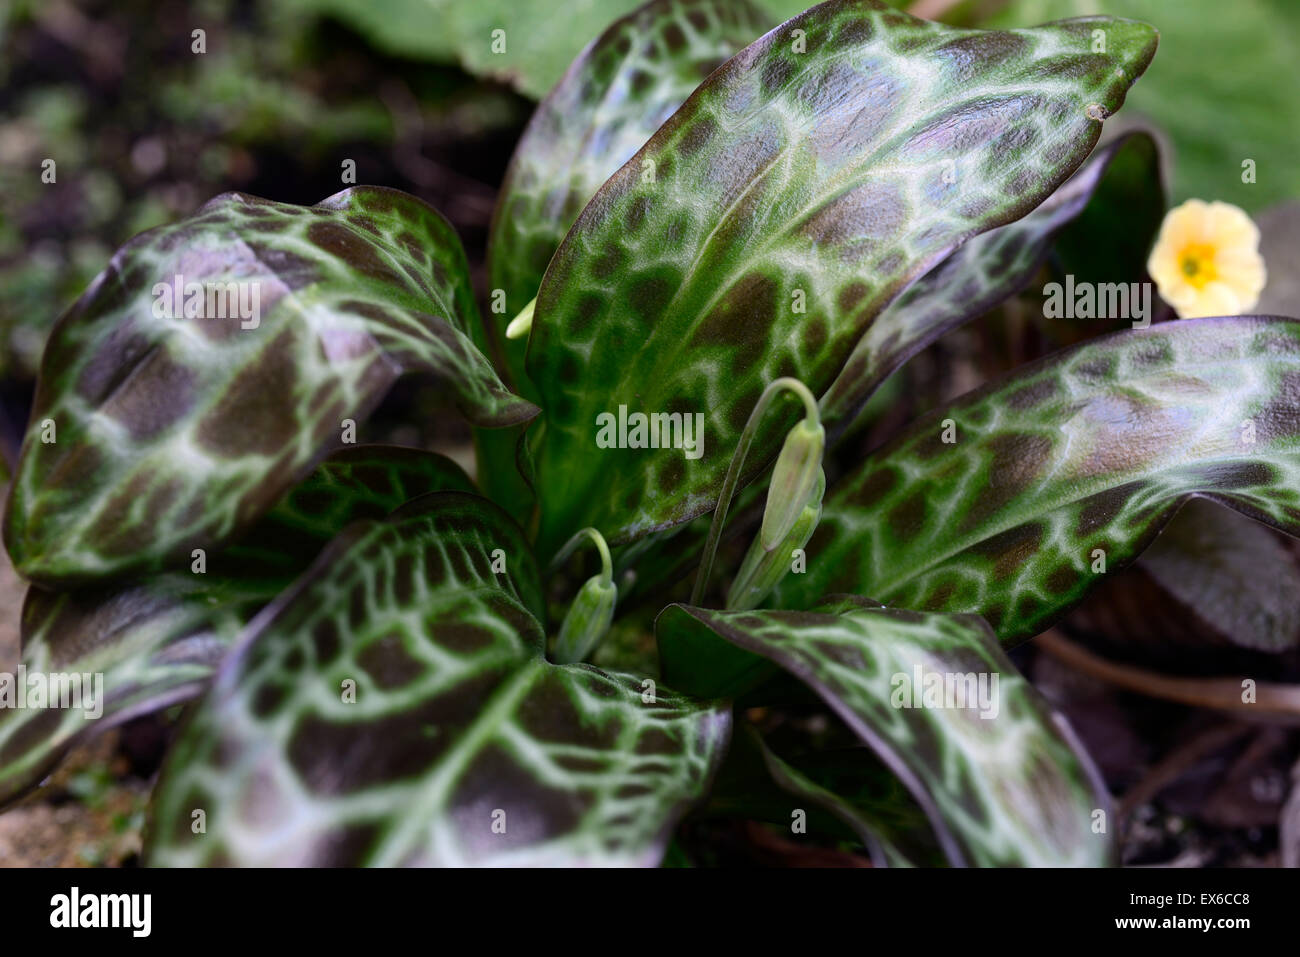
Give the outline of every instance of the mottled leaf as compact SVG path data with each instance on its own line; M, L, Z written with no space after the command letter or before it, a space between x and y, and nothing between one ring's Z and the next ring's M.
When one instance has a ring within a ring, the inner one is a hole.
M186 560L192 549L216 547L238 536L304 474L324 451L344 439L345 420L362 421L400 375L431 373L449 386L464 413L480 425L504 426L527 419L536 409L507 391L470 338L479 327L462 250L449 224L422 202L393 189L352 188L307 209L226 193L183 222L149 231L128 243L56 327L45 352L31 420L6 512L5 542L20 573L44 583L84 580ZM206 317L167 318L165 285L182 276L178 310L192 301L184 283L241 296L239 312L222 296L202 297Z
M693 702L661 688L648 700L640 679L583 665L554 666L543 658L542 597L534 561L519 527L484 498L440 492L413 502L382 522L355 524L329 547L313 568L253 623L180 739L164 770L152 830L150 859L159 864L646 864L658 861L679 814L703 794L730 729L727 709ZM193 810L206 810L206 833L192 833Z
M797 377L818 394L829 387L871 319L912 280L930 270L963 240L1028 213L1069 176L1096 143L1104 117L1120 107L1126 90L1155 53L1155 30L1131 21L1086 18L1008 34L954 29L868 3L832 0L779 27L724 64L595 195L552 260L539 292L527 362L547 415L537 461L543 509L538 547L548 555L581 526L594 525L614 544L687 520L713 507L736 440L763 386L780 375ZM596 448L598 414L629 412L702 414L706 423L700 458L688 458L680 447ZM765 466L794 418L793 402L761 428L742 479L749 480ZM1091 53L1096 29L1107 34L1106 53Z
M693 618L697 625L753 654L774 661L806 683L897 774L926 813L946 856L954 865L1102 865L1113 853L1108 836L1093 833L1093 811L1108 808L1108 795L1062 719L1054 715L1002 651L988 625L977 617L916 613L855 600L811 612L775 611L728 612L673 605L660 616ZM930 697L934 681L939 681L940 697Z
M199 694L240 630L250 618L307 567L335 535L355 519L381 518L415 496L442 489L469 490L470 480L456 464L442 456L405 448L361 446L336 452L265 515L239 545L205 559L205 570L164 573L142 582L53 593L33 587L28 592L22 619L23 665L30 674L101 674L103 697L95 707L102 713L88 721L83 710L47 706L0 710L0 806L37 784L68 749L85 737Z
M1179 203L1191 198L1217 199L1237 205L1252 213L1273 203L1300 196L1300 165L1294 162L1296 147L1295 124L1282 118L1300 115L1300 6L1289 0L1236 0L1229 6L1217 0L1020 0L988 6L994 26L1012 27L1060 17L1099 14L1148 20L1159 27L1166 52L1132 93L1131 110L1159 124L1170 141L1176 160L1171 167L1174 200ZM1246 159L1255 175L1246 176Z
M1122 136L1096 151L1070 179L1025 217L979 235L964 244L895 300L872 322L840 374L820 402L825 422L844 429L885 379L920 350L950 330L985 313L1025 286L1042 265L1058 233L1085 210L1113 162L1120 158L1139 165L1145 175L1140 178L1163 210L1155 142L1145 132Z
M1263 317L1186 320L1113 334L1033 363L924 417L876 452L861 470L828 493L820 527L807 547L808 573L788 576L776 590L780 607L807 607L825 592L875 593L892 606L980 614L1008 644L1035 635L1080 600L1092 584L1135 559L1185 500L1201 495L1295 535L1300 531L1300 321Z
M216 566L233 574L252 565L293 577L302 572L330 541L352 521L382 518L412 499L434 491L474 491L474 485L462 468L446 456L407 447L376 445L351 446L334 452L271 508L239 542L215 557Z
M1107 207L1126 201L1132 205L1139 185L1153 193L1153 205L1164 210L1154 140L1144 131L1124 134L1097 150L1067 182L1026 217L972 238L894 301L873 321L845 367L821 401L823 421L840 437L861 424L866 402L907 358L951 329L979 316L1016 292L1037 272L1062 227L1067 231L1087 216L1100 198ZM647 554L636 561L637 577L628 599L693 566L708 530L708 520L697 520L660 545L649 544ZM740 492L740 499L749 498L756 490L752 484ZM1113 262L1127 262L1123 254L1112 253ZM738 501L733 507L733 514L742 508ZM1147 246L1138 258L1144 263Z
M53 593L34 587L29 590L22 614L23 652L17 680L32 686L37 682L75 686L84 697L0 709L0 806L4 806L40 783L73 744L134 718L165 708L199 694L243 625L277 593L280 582L169 572L141 584Z
M540 103L516 149L501 189L491 231L489 264L490 288L505 291L506 312L493 315L496 334L501 338L512 379L522 389L529 389L524 373L525 340L504 341L505 324L536 295L548 263L573 222L599 187L649 139L713 70L772 26L769 17L747 0L653 0L615 22L579 55L555 88Z

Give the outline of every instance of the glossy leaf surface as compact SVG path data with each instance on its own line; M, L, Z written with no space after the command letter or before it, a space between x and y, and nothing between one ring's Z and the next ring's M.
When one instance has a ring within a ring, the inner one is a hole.
M1181 0L1173 5L1162 0L1021 0L988 8L993 26L1015 27L1089 12L1150 21L1159 27L1167 51L1133 92L1131 109L1160 123L1178 160L1171 168L1175 202L1193 198L1218 199L1245 208L1252 216L1273 203L1300 196L1300 165L1293 162L1295 147L1294 125L1278 119L1300 114L1300 6L1283 0L1236 0L1229 10L1218 0ZM1251 170L1274 169L1275 176L1244 176L1248 158ZM1215 67L1214 78L1205 77L1208 63ZM1244 143L1252 144L1247 154L1239 148Z
M142 584L51 593L33 587L28 593L22 616L23 652L17 678L32 687L30 676L79 688L81 696L60 701L49 697L36 704L29 695L24 707L0 708L0 808L37 786L74 744L135 717L157 711L199 695L247 620L277 593L279 582L255 579L235 580L173 572L159 575Z
M554 89L543 99L518 144L500 192L491 232L489 273L491 289L505 291L505 312L492 315L514 382L525 389L523 361L527 340L504 341L505 324L536 296L547 265L570 227L600 186L641 147L713 70L772 26L768 16L745 0L653 0L610 26L580 54Z
M1121 156L1143 169L1145 185L1157 197L1161 194L1155 142L1145 133L1127 134L1098 149L1068 181L1025 217L972 238L902 294L872 322L838 377L821 400L824 420L844 428L884 380L912 356L945 333L985 313L1021 289L1041 266L1059 232L1083 212L1115 159Z
M128 243L56 327L45 353L31 420L6 512L5 542L20 573L44 583L81 581L185 560L192 549L217 547L239 536L346 434L347 421L362 421L397 378L406 373L432 374L449 387L462 411L479 425L504 426L527 419L536 409L508 392L471 339L479 326L461 247L447 222L421 201L392 189L352 188L307 209L229 193L214 199L188 220L145 233Z
M463 469L447 456L406 447L379 445L362 445L340 449L327 458L271 508L238 543L215 557L216 568L235 575L254 566L293 577L306 569L333 537L353 521L382 518L418 496L439 491L474 492L474 485Z
M1110 222L1108 215L1133 208L1138 190L1148 190L1144 208L1155 212L1148 240L1153 236L1164 208L1155 143L1146 132L1126 133L1098 149L1072 177L1028 216L970 239L890 305L873 321L848 363L821 401L823 418L838 436L862 420L862 408L891 372L926 344L993 308L1020 289L1037 272L1059 236L1086 223L1089 231L1074 238L1076 247L1087 236L1097 241L1099 223L1093 222L1092 207L1100 203L1107 208L1094 218ZM647 557L638 561L636 589L647 588L663 578L658 569L672 570L700 548L708 528L699 519L663 545L649 544ZM1137 262L1139 275L1144 267L1146 246L1134 260L1126 244L1122 250L1110 248L1107 256L1093 254L1091 261L1104 258L1110 265ZM1096 331L1079 322L1080 334L1095 335ZM741 491L745 498L757 491L752 484Z
M418 500L382 522L355 525L329 548L313 568L253 624L175 749L160 788L152 839L152 860L162 864L656 864L680 813L703 794L730 729L727 709L691 702L660 687L650 697L639 679L582 665L555 666L543 659L542 597L535 564L518 526L486 499L442 492ZM193 810L207 809L206 834L192 833Z
M1117 571L1140 554L1183 502L1193 495L1205 496L1294 535L1300 532L1300 321L1265 317L1185 320L1114 334L1036 362L927 416L876 452L857 475L841 482L827 495L821 524L807 548L808 573L786 577L776 591L781 607L808 607L827 592L873 592L892 606L980 614L1008 644L1035 635L1080 600L1100 575Z
M859 598L811 612L764 611L728 612L673 605L661 617L661 627L701 627L755 655L774 661L810 686L902 780L928 816L945 854L956 865L1004 866L1025 865L1085 866L1106 864L1112 852L1107 836L1093 833L1093 810L1106 808L1108 800L1087 758L1077 751L1074 739L1001 650L989 626L977 617L919 613L880 607ZM932 682L938 679L940 691L932 698Z
M320 465L256 524L239 545L204 560L203 572L188 570L155 575L145 581L57 592L29 589L22 618L22 663L28 674L102 675L102 698L95 703L100 715L87 721L84 710L61 708L51 701L42 707L0 710L0 806L37 784L67 749L92 734L199 694L245 623L314 560L327 543L351 521L383 517L413 497L436 490L468 490L472 485L459 467L443 456L405 448L362 446L339 451Z
M908 284L972 235L1021 217L1049 195L1087 157L1107 116L1154 54L1156 33L1144 24L1087 18L1007 34L952 29L870 4L835 0L804 13L751 45L719 69L591 201L553 259L539 292L527 364L547 416L537 461L544 503L539 548L547 555L581 526L594 525L616 545L688 519L712 507L737 437L763 386L780 375L796 376L817 394L829 386L873 317ZM630 412L704 415L704 438L699 457L687 457L680 442L638 448L631 435L618 447L597 449L597 415ZM792 407L762 428L744 478L761 471L792 421ZM1108 53L1090 53L1096 29L1106 30Z

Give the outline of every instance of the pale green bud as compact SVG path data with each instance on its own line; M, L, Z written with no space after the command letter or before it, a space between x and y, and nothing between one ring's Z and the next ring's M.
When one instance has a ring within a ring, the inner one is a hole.
M531 330L537 298L533 298L507 326L505 336L509 339L513 340L527 337Z
M597 574L585 582L575 597L562 623L554 648L554 660L561 665L583 661L607 633L611 624L617 599L617 585L602 574Z
M820 520L825 486L824 471L818 466L816 481L810 498L801 510L785 537L772 550L762 547L761 536L753 540L737 575L728 591L726 605L727 610L747 610L757 607L790 571L794 550L803 548L811 538Z
M825 429L820 423L804 418L794 425L787 436L773 471L759 537L764 549L771 552L787 535L809 500L820 470L825 443Z

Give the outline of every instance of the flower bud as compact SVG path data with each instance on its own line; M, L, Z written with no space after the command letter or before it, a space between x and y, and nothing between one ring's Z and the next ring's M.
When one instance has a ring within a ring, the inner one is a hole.
M536 298L533 298L507 326L505 335L508 340L526 338L530 333L532 326L536 303Z
M794 425L787 436L773 471L759 537L763 549L770 551L787 536L805 506L810 500L813 487L820 472L825 440L825 429L820 423L804 418Z
M819 466L813 493L796 518L786 537L770 550L762 547L761 536L752 542L738 574L728 591L726 605L727 610L747 610L757 607L790 570L793 551L804 547L813 535L821 516L825 479L824 473Z
M612 621L617 598L617 585L602 574L597 574L585 582L575 597L562 623L554 648L554 660L561 665L583 661L606 634Z

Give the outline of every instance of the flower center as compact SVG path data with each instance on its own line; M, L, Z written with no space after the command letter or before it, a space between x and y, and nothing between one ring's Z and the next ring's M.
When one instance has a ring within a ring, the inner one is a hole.
M1182 273L1193 287L1200 289L1216 278L1217 272L1214 267L1214 247L1209 244L1201 243L1185 246L1179 256L1179 266Z

